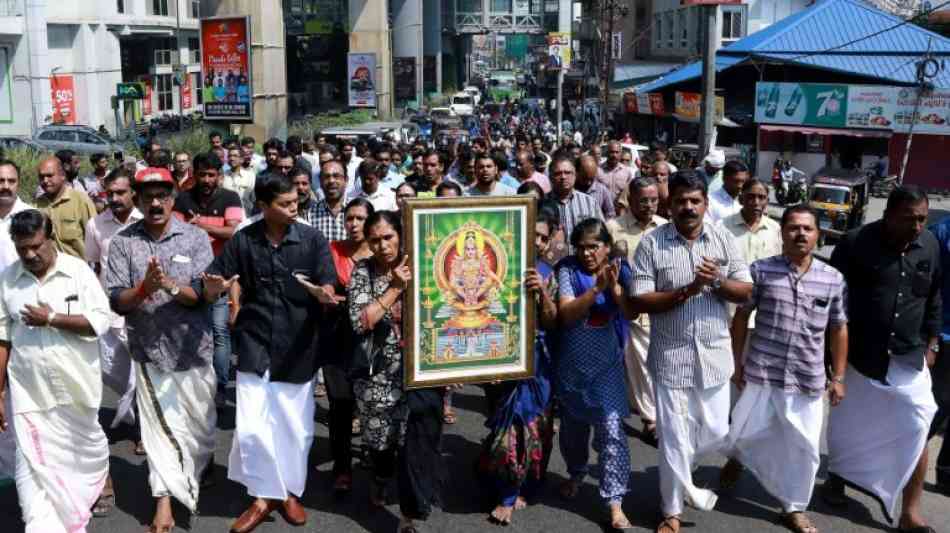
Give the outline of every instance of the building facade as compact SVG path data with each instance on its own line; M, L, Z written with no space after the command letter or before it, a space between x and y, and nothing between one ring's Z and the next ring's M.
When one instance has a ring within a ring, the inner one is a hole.
M94 0L72 1L42 0L0 0L0 134L26 136L39 126L52 123L82 124L97 127L103 124L112 134L122 127L163 114L186 114L200 108L200 70L198 52L198 19L201 14L201 0ZM113 110L112 99L118 82L142 82L146 85L147 100L122 102ZM12 102L32 102L32 106L15 106Z

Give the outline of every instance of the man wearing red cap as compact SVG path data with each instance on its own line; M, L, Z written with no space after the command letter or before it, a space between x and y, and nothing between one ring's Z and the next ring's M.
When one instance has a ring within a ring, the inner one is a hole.
M198 295L189 283L205 270L213 259L208 233L171 215L175 199L175 181L165 168L146 168L136 174L134 186L139 210L145 217L118 233L110 243L105 280L112 309L126 318L131 356L135 363L137 376L136 395L141 422L141 434L149 465L149 484L157 501L157 508L150 531L167 532L174 528L171 505L172 496L192 512L196 511L201 482L211 470L215 440L216 413L214 404L215 374L212 365L212 332L207 309L199 305Z

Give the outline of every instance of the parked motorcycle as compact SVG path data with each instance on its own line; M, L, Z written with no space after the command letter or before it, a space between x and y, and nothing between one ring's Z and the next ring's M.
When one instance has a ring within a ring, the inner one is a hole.
M806 201L808 192L808 179L806 174L792 165L790 161L782 159L777 159L773 166L772 181L773 188L775 192L776 201L783 206L796 204Z

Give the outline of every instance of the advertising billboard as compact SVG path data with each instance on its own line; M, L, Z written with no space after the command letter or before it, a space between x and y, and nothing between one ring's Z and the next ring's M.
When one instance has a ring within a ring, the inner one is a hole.
M347 62L349 106L356 107L375 108L377 104L376 97L376 53L349 53Z
M547 36L548 56L546 59L546 67L549 69L569 69L571 64L572 57L571 50L571 33L549 33Z
M53 123L60 124L74 124L76 121L76 116L74 82L73 76L69 75L55 75L50 78L53 110Z
M914 133L927 134L950 135L950 89L937 88L925 94L918 101L918 89L909 87L833 84L761 82L756 84L755 122L762 124L783 124L841 128L875 129L906 133L914 125Z
M250 32L250 17L217 17L201 20L201 56L204 103L204 119L209 120L221 120L239 122L253 120L253 107L251 101Z

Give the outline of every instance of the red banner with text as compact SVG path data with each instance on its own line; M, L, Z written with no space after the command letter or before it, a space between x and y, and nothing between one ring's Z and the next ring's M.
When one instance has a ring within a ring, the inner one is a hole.
M71 75L53 75L50 80L53 111L52 115L53 123L60 124L75 124L76 118L74 80Z

